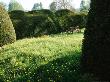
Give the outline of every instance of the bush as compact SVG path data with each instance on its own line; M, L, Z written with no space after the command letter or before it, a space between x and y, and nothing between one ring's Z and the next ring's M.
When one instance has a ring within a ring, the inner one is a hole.
M14 29L11 21L9 17L7 11L6 13L5 9L3 9L0 5L0 46L2 46L6 44L15 42L16 38L15 30Z
M10 12L9 12L13 25L14 25L17 37L17 39L21 39L27 37L31 37L38 36L46 34L51 34L63 32L67 30L71 27L79 26L81 27L85 25L85 23L83 21L83 16L81 15L75 15L74 12L71 11L66 9L60 10L59 10L54 13L49 10L45 9L41 9L43 10L35 10L27 12L22 11L18 10Z
M26 21L25 23L26 19L25 12L20 10L17 10L9 12L10 17L12 21L13 25L15 29L17 39L19 39L25 37L25 33L26 29L25 27Z
M75 13L67 9L60 9L62 10L57 10L55 13L56 16L59 17L67 15L73 14Z
M56 33L56 27L54 22L50 16L49 15L45 15L43 12L43 14L39 11L31 11L27 12L19 11L12 11L11 13L10 11L10 16L11 18L16 31L17 37L17 39L20 39L28 37L33 37L42 35L47 34Z
M44 15L39 15L37 16L31 16L27 18L29 19L25 22L27 22L27 27L26 25L28 32L26 33L31 34L29 36L33 37L37 36L41 36L41 35L55 33L56 31L56 29L54 28L56 28L54 23L52 19L51 18Z
M71 11L67 9L61 9L63 10L59 10L55 12L56 18L56 23L58 27L58 32L62 32L67 30L71 25L72 22L70 17L68 16L73 15L74 15L74 12Z
M100 1L91 0L91 6L88 17L87 25L85 30L83 43L82 50L82 68L84 72L88 72L91 73L95 75L95 77L98 77L103 81L101 82L105 81L109 81L110 79L110 50L110 17L108 12L110 12L110 7L106 7L110 5L110 3L109 3L106 1L102 2L104 1L98 2ZM102 4L107 4L105 5L100 5Z
M87 20L87 15L83 14L74 14L76 15L71 15L70 14L69 19L71 19L71 23L72 21L71 26L75 27L78 26L79 26L80 30L81 28L85 28Z
M28 12L29 14L33 14L34 16L39 15L44 15L49 17L53 19L54 19L55 16L53 12L47 9L43 9L39 10L33 10Z

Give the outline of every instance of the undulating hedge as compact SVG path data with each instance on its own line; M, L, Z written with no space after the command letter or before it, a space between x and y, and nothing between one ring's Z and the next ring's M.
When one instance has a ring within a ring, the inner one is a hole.
M25 37L25 33L26 29L25 24L26 26L26 19L25 12L20 10L17 10L9 12L10 17L12 21L13 25L15 29L17 39L19 39Z
M83 21L84 19L87 20L83 17L86 16L84 17L88 17L86 15L82 16L84 15L80 14L78 15L71 11L66 9L59 10L54 13L51 11L47 9L44 9L40 10L35 10L26 12L19 10L14 11L10 12L9 13L11 19L15 29L16 33L17 39L20 39L28 37L33 37L42 35L46 34L50 34L64 32L70 28L70 27L74 27L78 26L82 28L83 27L85 26L85 22Z
M52 19L50 15L44 15L42 12L38 11L34 11L26 12L15 10L17 11L13 11L9 13L12 21L15 28L16 34L17 35L17 39L20 39L28 37L32 37L39 36L45 34L55 33L56 31L56 27L53 20Z
M43 15L38 15L36 16L29 16L26 22L26 27L28 32L26 33L31 35L28 35L32 37L38 36L42 36L41 35L54 33L56 31L54 22L53 21L50 17Z
M59 24L59 29L60 27L61 32L64 31L68 30L70 27L74 27L79 26L79 28L84 28L86 24L87 19L87 15L83 14L75 14L75 13L71 11L66 9L61 9L63 10L59 10L55 12L55 14L57 18L57 20Z
M0 47L9 43L12 43L16 41L16 36L15 31L9 16L5 9L1 7L3 6L0 5Z

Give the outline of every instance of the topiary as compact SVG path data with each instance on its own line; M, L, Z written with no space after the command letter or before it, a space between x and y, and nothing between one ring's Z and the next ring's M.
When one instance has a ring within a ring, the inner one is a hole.
M67 9L60 9L62 10L57 10L55 13L56 16L59 17L67 15L73 14L75 13Z
M82 71L85 72L93 73L97 78L98 76L101 80L105 81L109 81L108 82L110 81L110 8L109 4L110 6L110 1L105 0L99 1L101 0L91 0L91 6L88 17L87 25L85 30L83 43L82 50L82 57L81 61Z
M8 14L5 10L4 7L3 9L1 5L0 8L0 47L6 44L15 42L16 38L15 30L14 29L11 21Z
M9 12L9 16L10 16L12 22L15 29L16 34L16 38L19 39L23 38L25 35L26 27L25 29L26 19L25 12L20 10L16 10Z
M74 22L72 22L70 16L73 15L74 17L74 12L71 11L67 9L61 9L63 10L59 10L55 12L56 18L57 23L56 21L56 23L58 27L59 32L61 32L66 31L70 26L71 28L71 24ZM58 26L58 24L59 24L59 25Z
M31 37L36 36L41 36L41 35L55 33L56 31L56 27L53 21L50 17L43 15L39 15L37 16L32 16L28 17L27 22L26 20L27 23L27 27L26 25L27 29L27 34L30 34L27 36L33 36Z

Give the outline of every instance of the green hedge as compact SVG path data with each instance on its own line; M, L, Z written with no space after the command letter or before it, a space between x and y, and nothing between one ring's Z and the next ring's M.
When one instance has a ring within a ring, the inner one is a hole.
M55 12L55 13L59 26L61 32L64 31L68 30L70 27L74 27L79 26L79 28L84 28L86 24L87 19L87 15L83 14L75 14L75 13L71 11L66 9L61 9L63 10L59 10Z
M16 33L17 37L17 39L20 39L28 37L33 37L43 35L45 34L56 33L56 28L55 24L50 15L46 15L40 11L32 11L26 12L15 10L17 11L13 11L9 13L12 21L15 28Z
M87 25L85 30L83 43L82 50L82 57L81 61L82 59L81 65L82 63L82 68L84 72L88 72L94 74L96 78L97 77L100 78L100 81L107 81L109 82L110 80L110 7L108 7L110 4L110 2L107 1L91 0L91 7L89 12Z
M64 32L70 28L70 27L74 27L79 26L80 28L85 27L85 24L86 23L85 21L84 23L84 18L85 20L86 21L85 17L86 18L88 16L80 14L75 14L75 13L71 11L66 9L60 10L59 10L54 13L47 9L44 9L40 10L35 10L26 12L18 10L10 12L9 12L12 22L15 28L17 39L20 39L28 37L33 37L42 35L46 34L50 34Z

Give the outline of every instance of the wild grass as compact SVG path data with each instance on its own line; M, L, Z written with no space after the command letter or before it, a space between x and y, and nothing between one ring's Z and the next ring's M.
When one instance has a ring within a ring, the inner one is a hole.
M0 50L0 82L89 82L89 78L85 76L82 77L80 70L80 64L81 48L83 36L83 33L78 33L68 34L64 33L62 34L52 35L48 36L44 36L36 38L27 38L22 40L18 40L18 41L12 44L7 45L3 46Z

